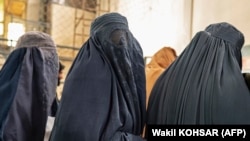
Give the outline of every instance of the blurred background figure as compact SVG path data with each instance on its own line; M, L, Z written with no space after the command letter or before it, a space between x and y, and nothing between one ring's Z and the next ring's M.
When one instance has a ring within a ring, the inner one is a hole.
M58 85L59 87L62 82L61 81L64 77L63 71L65 68L65 66L61 63L63 62L59 62L59 68L58 81Z
M170 65L176 58L177 56L176 51L171 47L164 47L159 50L152 56L150 61L146 66L145 71L146 69L146 107L147 105L149 96L152 88L158 78Z
M56 47L51 37L46 33L35 31L30 31L21 36L17 41L16 48L8 57L0 73L0 141L43 141L47 119L51 112L51 107L56 95L57 80L58 74L58 57Z
M96 141L124 141L133 140L140 141L144 140L141 136L145 122L146 106L146 90L145 69L142 49L140 45L129 30L127 18L117 13L108 13L97 18L92 22L91 29L91 36L83 45L79 53L73 63L66 77L59 109L56 117L54 126L51 134L50 141L71 141L75 140Z
M242 71L248 73L250 73L250 45L247 45L243 46L241 50L242 56Z
M250 45L247 45L243 46L243 47L241 51L242 53L242 70L243 76L245 80L247 85L248 85L249 91L250 89Z
M62 80L64 79L64 72L65 66L60 60L59 65L59 69L58 80L58 84L57 82L58 86L58 87L62 86L62 82L63 84ZM57 93L57 99L59 102L61 97L61 93L59 90Z
M148 105L148 100L150 96L151 91L154 85L158 78L171 64L176 58L177 56L175 49L171 47L163 47L154 54L150 59L149 63L147 63L145 68L146 80L146 109ZM145 131L143 134L143 138L145 135Z
M152 90L149 101L147 114L148 118L147 124L192 124L196 125L205 124L250 124L250 94L241 72L242 64L241 49L244 43L244 35L232 25L228 23L223 22L209 25L205 30L197 33L189 44L178 58L172 64L159 78Z

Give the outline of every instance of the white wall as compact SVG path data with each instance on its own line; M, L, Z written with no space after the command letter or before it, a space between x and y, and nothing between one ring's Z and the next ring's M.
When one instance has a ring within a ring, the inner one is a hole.
M205 27L212 23L223 22L228 22L230 23L240 30L245 36L245 45L250 43L250 0L194 0L193 23L193 30L192 35L194 35L197 31L206 29L205 28Z
M205 27L212 23L221 22L228 22L232 24L242 32L245 36L245 44L250 44L250 0L119 0L113 11L117 11L121 13L126 16L130 25L131 30L135 36L139 41L144 51L144 56L149 56L153 54L163 46L170 46L176 49L177 53L180 54L189 42L196 32L200 31L205 29Z
M129 23L130 29L134 35L140 43L143 49L145 56L151 56L157 51L164 46L170 46L177 50L178 54L184 49L186 45L190 40L191 33L190 29L191 25L191 0L120 0L117 7L118 7L117 11L127 17Z

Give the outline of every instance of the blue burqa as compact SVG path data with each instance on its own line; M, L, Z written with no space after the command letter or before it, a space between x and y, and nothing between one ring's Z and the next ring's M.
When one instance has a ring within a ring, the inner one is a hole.
M223 22L209 25L205 30L197 33L182 53L162 75L157 81L152 91L148 106L147 117L147 125L155 124L160 125L182 125L186 124L201 125L250 124L250 94L241 71L242 64L241 59L241 49L244 43L244 37L242 33L232 25L228 23Z
M51 106L56 95L57 80L58 72L58 58L55 44L49 35L38 31L29 31L19 38L15 50L9 55L0 72L0 141L43 141L44 137L45 129L47 118L51 113Z
M82 47L73 63L66 77L58 113L57 113L54 126L51 134L50 141L142 141L141 135L145 121L145 115L146 111L145 102L145 76L143 54L140 45L129 30L127 19L123 16L117 13L109 13L99 17L92 22L91 29L91 34L89 38Z

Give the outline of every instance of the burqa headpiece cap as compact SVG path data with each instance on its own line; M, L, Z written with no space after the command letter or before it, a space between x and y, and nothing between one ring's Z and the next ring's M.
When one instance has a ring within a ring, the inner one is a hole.
M17 42L16 47L16 48L23 47L56 47L56 46L50 35L47 34L39 31L31 31L27 32L20 37Z
M94 35L95 31L96 32L104 26L105 26L111 23L118 23L126 25L128 28L128 22L126 18L127 17L125 17L118 13L112 12L114 13L111 13L105 14L97 18L92 22L91 27L91 35Z
M222 23L218 23L212 24L207 27L206 27L205 31L209 32L212 35L216 37L220 38L229 42L236 46L239 49L241 49L244 43L244 35L237 29L232 25L228 23L224 22L220 22Z

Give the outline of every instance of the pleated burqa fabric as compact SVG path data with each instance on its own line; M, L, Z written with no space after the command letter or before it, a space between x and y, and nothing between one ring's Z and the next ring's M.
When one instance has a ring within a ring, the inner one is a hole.
M176 58L177 56L175 49L171 47L163 47L155 53L152 57L150 61L146 66L145 68L146 78L146 108L147 106L148 100L152 89L155 83L158 78L171 64Z
M244 37L242 33L232 25L228 23L223 22L210 25L203 31L198 32L193 38L190 43L176 60L160 77L153 88L149 102L147 114L148 117L147 124L165 124L163 125L189 124L250 124L250 94L241 72L241 49L244 43Z
M117 13L108 13L99 17L92 22L91 29L91 36L84 44L79 52L70 69L66 77L59 110L56 116L55 122L50 139L50 141L140 141L144 139L140 138L145 121L146 108L145 107L145 73L143 55L142 50L138 42L133 36L128 27L127 18Z
M58 68L58 58L56 48L54 43L50 36L44 33L35 31L29 31L19 38L15 50L9 55L0 72L0 141L43 141L47 118L50 113L51 104L55 98L57 82Z

